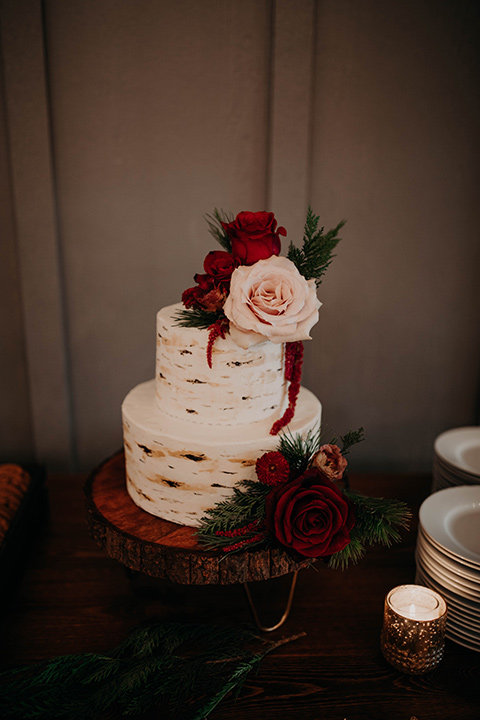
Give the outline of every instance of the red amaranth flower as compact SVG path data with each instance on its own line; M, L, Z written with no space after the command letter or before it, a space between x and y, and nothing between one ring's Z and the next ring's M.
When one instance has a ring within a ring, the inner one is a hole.
M263 483L270 486L275 486L288 480L290 471L290 467L288 462L281 452L276 451L266 453L257 459L255 468L258 479Z
M229 323L228 319L222 315L216 322L209 326L208 331L209 331L208 340L206 351L207 358L207 362L210 369L212 368L212 356L213 346L215 342L218 337L225 338L226 332L228 331Z
M270 435L275 435L293 419L297 400L300 388L304 349L301 341L286 343L285 354L285 379L290 382L288 393L289 404L283 416L275 422L270 431Z
M261 529L264 522L263 519L257 519L252 521L246 525L235 528L231 530L218 530L214 532L218 536L228 537L232 538L246 535L246 534L257 531Z
M244 547L249 544L262 541L265 539L266 535L265 533L260 533L251 537L239 540L238 542L228 546L221 548L223 553L232 552L236 551Z

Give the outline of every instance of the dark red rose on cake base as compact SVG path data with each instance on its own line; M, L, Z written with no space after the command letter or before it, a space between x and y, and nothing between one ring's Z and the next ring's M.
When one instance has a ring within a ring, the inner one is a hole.
M206 274L212 278L218 283L229 283L232 274L238 263L236 262L231 254L225 251L211 251L206 255L204 262L204 269Z
M268 495L266 502L266 526L281 544L303 556L312 558L329 556L342 550L350 541L350 532L355 523L353 508L350 502L332 482L316 468L311 468L297 479L276 488Z
M262 259L267 259L273 255L279 255L281 243L279 236L286 236L286 230L282 227L277 228L277 223L273 213L264 211L256 212L244 212L239 213L234 221L230 223L222 223L223 228L231 241L233 258L242 265L251 265Z

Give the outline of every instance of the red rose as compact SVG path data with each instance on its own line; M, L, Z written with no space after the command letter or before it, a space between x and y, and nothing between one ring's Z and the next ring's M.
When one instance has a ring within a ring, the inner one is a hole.
M279 235L286 236L286 230L282 227L277 228L277 223L272 212L240 212L232 223L221 223L232 244L232 254L235 260L244 265L251 265L262 259L266 259L279 254L281 245Z
M230 253L223 251L210 251L207 255L204 261L204 269L206 274L211 277L217 282L229 282L233 271L237 264Z
M207 292L214 288L215 283L214 282L214 278L207 274L201 274L197 273L193 276L198 285L201 290Z
M296 480L275 488L266 498L266 525L280 543L306 557L316 557L329 556L342 550L350 541L350 531L356 522L352 506L349 501L332 482L316 468L311 468Z

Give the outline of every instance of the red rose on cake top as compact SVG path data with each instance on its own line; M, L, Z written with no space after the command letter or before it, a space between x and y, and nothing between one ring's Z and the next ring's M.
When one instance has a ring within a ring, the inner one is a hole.
M223 251L210 251L205 258L204 263L204 267L205 273L215 281L223 283L228 283L234 270L238 264L230 253Z
M242 265L251 265L262 259L267 259L273 255L279 255L281 245L280 236L286 236L286 231L284 227L278 227L273 213L264 211L256 212L249 212L243 211L236 216L235 220L229 223L221 223L224 230L231 242L233 258Z

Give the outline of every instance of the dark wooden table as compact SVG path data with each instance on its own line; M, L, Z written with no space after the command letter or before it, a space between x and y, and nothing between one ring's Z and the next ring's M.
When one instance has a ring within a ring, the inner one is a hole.
M264 658L257 674L249 676L238 699L227 698L208 716L214 720L270 720L275 717L327 720L410 720L413 716L419 720L480 720L480 655L448 641L443 663L434 672L412 678L396 671L382 658L379 643L385 593L396 585L415 581L414 555L417 509L429 492L429 476L352 475L351 487L369 494L406 500L414 512L412 527L399 544L389 550L374 548L360 564L343 573L322 567L300 571L291 616L285 625L274 633L272 639L306 632L305 636L280 647ZM250 611L242 585L212 586L187 586L128 573L124 567L106 555L87 534L83 495L85 476L53 475L48 478L50 513L44 533L33 543L18 576L2 583L2 617L0 629L1 669L69 653L104 651L120 643L131 629L145 619L216 623L230 626L251 621ZM291 577L287 576L250 585L262 620L275 622L282 613Z

